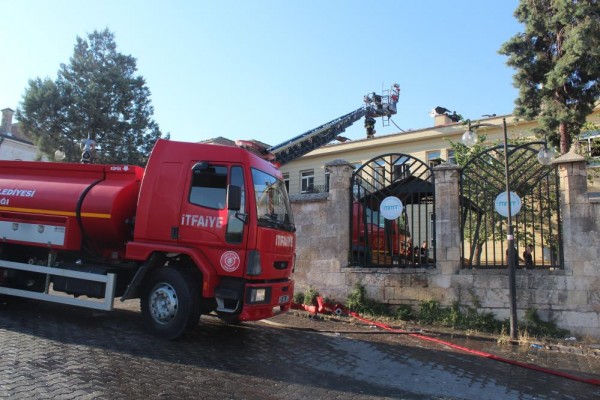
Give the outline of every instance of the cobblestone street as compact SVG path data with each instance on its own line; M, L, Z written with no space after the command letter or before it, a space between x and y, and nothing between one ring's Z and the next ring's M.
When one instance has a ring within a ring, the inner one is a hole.
M463 353L442 345L399 334L391 334L366 325L323 320L313 320L293 314L283 315L267 321L230 326L213 317L204 317L194 331L179 341L167 342L156 339L143 331L136 301L118 304L119 310L107 313L24 300L1 299L0 307L0 398L21 399L170 399L196 398L217 399L303 399L307 398L378 399L389 398L422 399L588 399L600 397L599 387ZM599 357L505 347L456 339L461 345L485 347L489 351L587 378L600 378Z

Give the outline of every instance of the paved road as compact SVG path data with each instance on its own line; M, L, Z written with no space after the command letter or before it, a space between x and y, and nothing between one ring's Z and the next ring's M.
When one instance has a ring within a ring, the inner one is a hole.
M179 341L163 342L143 332L136 302L128 302L118 310L108 313L24 300L3 302L0 298L0 398L25 399L298 399L314 398L335 399L581 399L600 398L600 387L565 379L462 353L438 344L426 342L404 335L391 335L369 327L329 321L314 321L288 314L265 322L250 323L239 326L229 326L212 317L204 317L194 331ZM600 371L591 364L591 377L600 378Z

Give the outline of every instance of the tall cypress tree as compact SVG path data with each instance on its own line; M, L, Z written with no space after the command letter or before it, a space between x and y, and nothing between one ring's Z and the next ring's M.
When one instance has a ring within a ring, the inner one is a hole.
M515 35L500 48L499 53L508 56L507 64L516 69L514 84L519 90L519 96L515 103L515 115L529 120L538 119L539 123L538 134L544 134L555 145L559 145L562 155L568 151L574 137L578 135L587 117L592 111L600 94L600 6L597 0L521 0L515 12L515 18L525 26L525 32Z
M78 162L81 156L80 142L88 137L98 142L97 155L98 162L141 165L145 164L154 144L162 135L157 123L152 119L153 111L150 101L150 92L143 77L136 75L136 58L118 53L113 33L106 29L89 34L87 40L77 37L73 55L69 64L61 64L56 81L37 78L30 81L16 114L24 129L32 134L41 150L52 159L56 150L61 146L66 150L66 161Z

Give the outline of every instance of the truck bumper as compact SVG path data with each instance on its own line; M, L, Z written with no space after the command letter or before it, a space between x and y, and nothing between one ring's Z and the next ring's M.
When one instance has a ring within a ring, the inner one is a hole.
M291 280L281 282L261 284L246 284L245 291L244 305L238 318L241 321L254 321L269 318L287 312L290 308L293 299L294 289L294 282Z

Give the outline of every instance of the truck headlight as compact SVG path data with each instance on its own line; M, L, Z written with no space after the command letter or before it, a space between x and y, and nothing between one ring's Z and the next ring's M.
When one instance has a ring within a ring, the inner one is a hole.
M253 305L265 304L269 304L271 300L272 292L270 287L266 286L267 287L250 287L246 289L245 300L246 304Z
M266 298L266 290L265 288L262 288L258 289L252 289L251 292L251 301L252 303L259 302L264 302Z

